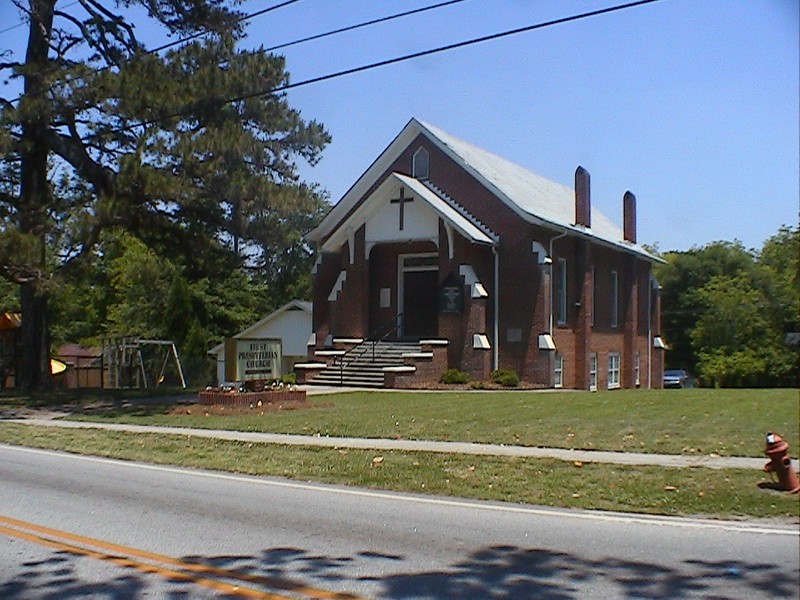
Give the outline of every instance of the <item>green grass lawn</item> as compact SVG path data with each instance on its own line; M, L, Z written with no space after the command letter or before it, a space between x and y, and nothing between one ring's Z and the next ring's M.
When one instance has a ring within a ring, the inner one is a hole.
M683 390L622 390L610 392L525 392L521 391L479 392L365 392L310 396L313 409L265 411L255 408L246 415L214 416L196 410L191 414L167 414L172 407L142 406L98 411L70 418L128 423L331 436L457 441L672 454L718 454L724 456L764 456L765 434L774 430L786 439L795 457L800 449L800 401L797 389L733 390L691 389Z
M129 398L109 397L117 408L97 404L97 395L79 400L1 398L0 408L48 404L72 411L72 418L98 421L335 436L445 440L645 452L764 456L765 433L775 430L787 439L793 457L800 451L798 390L691 390L590 392L364 392L312 396L310 409L265 411L257 407L242 415L207 415L203 409L171 414L176 404L133 403L120 408ZM568 461L467 456L418 452L391 451L379 454L375 451L315 448L206 440L183 435L139 434L91 430L63 430L0 422L0 442L126 459L410 492L556 506L675 515L787 518L796 523L800 515L800 497L769 489L769 476L759 470L672 469L590 463L578 466Z
M420 452L353 450L259 444L203 439L185 435L141 434L95 430L71 430L0 422L0 442L124 459L250 474L278 476L304 481L314 481L415 493L552 506L672 515L695 515L731 518L775 518L797 523L800 516L800 497L765 487L770 477L758 470L716 470L701 468L674 469L596 464L577 464L560 460L469 456Z

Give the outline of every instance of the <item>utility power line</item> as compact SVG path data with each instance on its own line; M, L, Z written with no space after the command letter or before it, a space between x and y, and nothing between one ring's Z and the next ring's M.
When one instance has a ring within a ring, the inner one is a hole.
M5 33L12 30L22 26L26 25L26 21L24 19L20 19L17 23L13 25L0 30L0 34ZM75 5L79 3L79 0L76 0L62 7L64 8L68 8Z
M238 102L249 99L285 91L381 67L481 43L553 26L629 9L654 3L661 0L639 0L637 1L573 15L467 40L376 62L284 85L239 96L222 99L217 101L220 106L233 102ZM166 119L183 117L189 112L183 111L158 118L144 121L123 127L107 130L109 132L121 132L157 123Z
M147 50L145 54L153 54L160 51L205 35L209 34L210 30L204 30L168 43L153 49ZM301 0L288 0L252 13L241 16L236 22L239 23L295 3ZM25 24L23 20L19 23L0 32L7 31ZM107 71L112 65L108 65L99 69L98 72ZM79 3L79 0L78 0L64 6L65 9ZM19 101L22 95L9 102L11 104ZM121 62L120 65L131 60L130 56L128 59Z
M463 2L465 0L449 0L440 3L419 8L363 22L307 37L266 48L266 51L272 51L311 41L350 31L404 17L428 11Z
M223 102L234 102L288 90L389 65L477 44L539 29L571 22L654 3L661 0L638 0L638 1L574 15L489 35L392 58L292 83L267 90L258 91L245 95L228 99Z
M249 20L275 10L298 2L300 0L288 0L255 12L244 15L236 20L237 23ZM197 32L188 36L149 50L147 52L151 54L200 37L209 33L207 29L206 31Z
M443 2L370 20L292 41L280 44L266 49L267 52L300 44L385 22L404 17L429 11L451 5L460 3L466 0L448 0ZM286 0L270 7L244 15L235 21L238 23L250 20L256 17L298 2L300 0ZM187 42L211 33L207 30L198 32L146 51L149 54L153 54L165 49ZM7 31L23 25L25 21L19 23L0 32ZM78 4L77 0L65 6L65 8ZM20 96L10 102L18 102ZM110 68L105 66L101 71Z
M249 99L285 91L353 74L465 47L545 28L621 11L654 3L661 0L639 0L631 2L551 20L467 40L371 63L315 77L265 90L261 90L239 96L222 99L217 101L220 106L233 102L238 102ZM139 127L154 124L165 119L178 118L186 115L189 111L181 111L160 118L143 121L123 127L107 130L107 132L123 132ZM437 6L449 4L445 2Z

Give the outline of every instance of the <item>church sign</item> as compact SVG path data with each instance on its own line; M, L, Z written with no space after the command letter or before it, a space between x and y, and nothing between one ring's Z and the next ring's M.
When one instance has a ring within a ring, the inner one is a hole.
M226 338L225 343L225 377L227 381L253 381L277 379L281 377L282 351L282 343L280 339L262 338Z
M461 314L463 310L463 282L461 278L453 275L451 275L445 282L440 290L439 301L439 312L442 314Z

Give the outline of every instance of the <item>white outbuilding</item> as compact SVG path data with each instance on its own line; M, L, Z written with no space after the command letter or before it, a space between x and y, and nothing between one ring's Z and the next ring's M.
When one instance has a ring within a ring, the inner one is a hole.
M305 361L307 357L307 349L312 330L312 302L293 300L234 336L234 338L261 339L280 339L282 348L282 358L281 373L286 374L292 372L294 363ZM225 344L221 343L208 351L208 355L216 357L217 370L217 383L225 382Z

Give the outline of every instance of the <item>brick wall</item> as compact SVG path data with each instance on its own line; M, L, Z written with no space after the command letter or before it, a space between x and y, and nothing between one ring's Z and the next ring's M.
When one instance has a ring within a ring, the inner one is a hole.
M430 154L430 180L499 236L499 264L498 367L515 370L525 381L544 386L552 385L554 353L538 348L539 335L550 330L551 284L556 285L553 266L539 265L531 244L537 242L547 250L553 240L553 262L566 258L568 267L566 324L553 323L553 337L558 351L565 358L564 387L586 389L589 385L589 355L598 354L597 389L607 388L609 352L622 353L621 386L635 386L635 356L640 355L640 385L646 385L649 367L652 386L660 386L663 353L649 352L648 323L653 334L659 332L657 298L652 313L648 305L650 263L633 256L572 234L559 238L559 232L527 223L420 134L364 195L365 200L391 172L410 174L412 155L423 146ZM377 324L397 314L397 254L433 250L432 244L422 250L418 244L390 244L374 247L369 262L363 255L363 226L355 236L355 264L342 264L347 270L347 281L336 307L329 312L314 309L318 344L327 322L329 331L338 335L364 336ZM459 264L471 264L490 297L473 300L465 287L463 315L439 315L438 335L451 341L447 351L447 367L465 369L475 379L489 378L494 351L472 349L473 333L484 333L493 344L495 339L494 290L494 256L490 247L476 245L455 234L453 258L448 257L447 236L441 223L439 229L439 284L458 271ZM330 259L324 259L314 284L331 285L337 274L331 274ZM618 273L617 326L612 326L611 271ZM381 287L392 289L392 308L379 309L377 299ZM588 177L586 173L586 206L579 216L589 223ZM340 257L343 263L350 263L346 244ZM626 229L635 237L635 223L627 222ZM628 222L635 214L627 207ZM647 356L653 356L653 364L647 365ZM576 183L584 182L576 173ZM315 303L320 295L315 288Z

